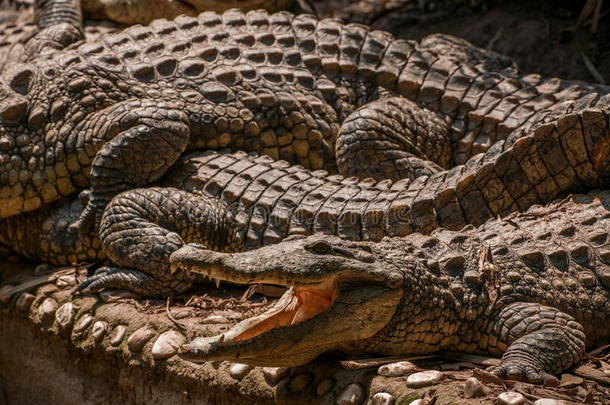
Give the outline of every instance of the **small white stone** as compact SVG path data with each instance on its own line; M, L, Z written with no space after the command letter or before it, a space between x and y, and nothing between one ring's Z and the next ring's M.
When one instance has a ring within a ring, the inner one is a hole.
M382 392L378 393L377 393L371 398L372 402L372 405L393 405L395 404L395 400L394 396L388 393Z
M464 388L464 392L467 398L473 398L485 396L489 394L490 390L481 383L478 379L474 377L470 377L465 381Z
M384 376L389 377L393 377L402 376L414 373L417 369L419 368L412 363L408 361L401 361L383 365L378 368L378 374Z
M71 287L76 285L76 279L75 275L71 274L73 275L66 275L58 277L55 284L58 288L63 289Z
M31 306L35 299L35 296L29 293L24 293L19 296L19 297L16 302L16 308L21 311L25 312L29 310Z
M541 398L534 402L534 405L563 405L564 403L564 401L548 398Z
M418 399L413 401L408 405L424 405L424 403L423 399Z
M336 402L337 405L357 405L361 403L364 398L364 391L360 384L356 383L352 383L345 388L339 395Z
M55 314L56 321L61 328L65 329L69 327L73 323L76 312L76 308L73 303L69 302L59 307Z
M146 326L139 329L130 336L127 342L128 347L131 352L141 352L148 341L156 335L156 331Z
M525 404L527 401L525 397L521 394L516 392L512 392L504 392L498 395L498 403L501 405L518 405Z
M108 329L108 323L104 321L97 321L93 324L92 331L92 336L95 342L98 343L102 341Z
M233 378L237 380L241 380L242 379L249 373L252 368L252 366L245 364L237 363L235 363L230 366L229 371L229 375Z
M113 346L117 346L121 344L125 336L127 328L125 325L119 325L117 326L116 326L112 335L110 339L110 344Z
M275 384L279 382L280 380L288 375L290 369L285 367L263 367L262 371L268 383Z
M219 315L212 315L207 317L200 321L201 324L224 324L229 323L229 321L226 317Z
M54 318L56 310L57 312L58 304L55 299L48 297L43 301L38 310L41 321L47 322Z
M185 343L185 339L183 335L176 331L170 330L160 335L155 342L152 349L152 354L153 358L158 359L163 359L171 357L175 355L181 345Z
M444 375L442 372L435 370L428 370L412 374L408 377L406 382L407 386L413 388L417 388L424 387L436 384L444 379Z
M85 314L77 321L73 330L73 332L78 333L82 332L83 331L90 326L94 318L89 314Z

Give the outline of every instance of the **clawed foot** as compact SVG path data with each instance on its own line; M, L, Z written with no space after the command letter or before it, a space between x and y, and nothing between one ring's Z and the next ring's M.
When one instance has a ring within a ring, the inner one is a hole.
M486 370L503 379L521 381L530 383L550 385L553 386L557 385L559 381L556 377L534 366L513 361L504 361L498 366L492 366Z
M163 296L180 293L190 288L192 283L187 281L174 280L168 281L159 280L143 272L137 270L117 267L101 267L89 278L75 287L72 292L74 295L85 294L92 294L107 289L115 289L129 291L144 296Z

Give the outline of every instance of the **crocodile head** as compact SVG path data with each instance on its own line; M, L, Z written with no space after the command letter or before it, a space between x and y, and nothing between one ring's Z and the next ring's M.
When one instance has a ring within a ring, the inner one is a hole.
M46 103L43 96L43 89L46 85L39 80L38 69L30 64L15 64L6 67L0 80L0 218L5 218L38 208L43 202L49 200L41 194L49 194L45 187L45 163L45 144L40 130L46 119L46 109L42 109L38 104ZM33 100L39 100L36 104Z
M335 237L313 236L302 239L289 239L279 244L267 246L253 251L231 254L215 252L190 244L173 253L171 260L173 269L181 269L240 284L267 283L289 287L286 293L265 313L242 321L220 336L197 338L183 347L181 356L187 360L197 362L219 359L230 359L254 365L292 366L307 363L324 352L335 351L359 352L358 343L375 335L389 324L402 297L404 280L402 271L381 255L374 254L366 243L345 241Z

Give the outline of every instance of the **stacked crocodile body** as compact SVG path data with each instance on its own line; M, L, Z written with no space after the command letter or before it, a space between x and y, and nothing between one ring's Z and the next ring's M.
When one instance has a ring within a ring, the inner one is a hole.
M279 14L229 12L221 15L203 13L197 18L181 17L172 22L158 20L149 27L135 27L91 45L85 45L14 67L7 77L1 108L0 217L6 217L29 211L90 186L92 195L82 222L91 221L117 192L155 181L189 148L228 147L267 154L312 168L335 168L335 154L345 174L382 177L402 177L437 171L438 165L420 163L432 148L412 117L433 112L446 122L431 126L441 152L432 151L441 166L453 161L459 164L519 128L527 128L544 120L547 114L569 111L574 100L591 93L591 108L606 88L519 75L511 69L501 69L501 58L491 57L461 41L436 36L420 43L394 39L386 34L328 20L319 22L310 17ZM387 121L394 130L389 133L375 123ZM363 154L367 162L346 160ZM374 167L368 164L373 158L384 163ZM365 145L387 146L378 152ZM372 150L373 156L364 155L363 150Z
M169 256L185 243L196 242L221 251L237 251L279 242L288 236L321 233L340 236L345 239L379 241L385 236L403 236L415 232L429 233L440 226L457 230L469 224L479 225L492 218L524 210L533 205L547 202L571 192L606 186L610 180L609 155L610 133L606 109L583 107L540 126L528 133L513 137L471 160L465 165L411 181L388 182L360 181L308 170L266 157L259 158L241 154L196 153L182 159L166 177L161 187L128 191L117 196L105 210L100 229L101 242L94 238L82 238L68 225L78 216L80 204L65 203L44 210L7 219L0 224L0 238L26 256L59 264L100 259L99 245L115 265L123 266L95 276L80 287L87 292L110 287L127 288L149 296L187 290L195 278L169 274Z
M77 288L87 294L104 288L125 288L145 295L165 295L188 290L203 275L239 283L268 282L299 287L281 298L274 313L259 319L265 326L280 313L279 325L294 325L287 328L265 328L248 320L220 338L205 339L189 346L195 355L205 358L240 357L257 364L303 364L321 353L311 346L359 353L376 346L377 354L419 353L442 349L506 353L497 375L539 382L575 363L584 354L585 334L590 344L609 337L595 330L609 320L606 193L585 201L572 200L495 222L494 220L574 192L607 187L610 180L610 103L607 87L520 74L509 59L471 46L467 42L436 34L419 42L395 39L388 33L313 17L250 12L205 13L172 21L157 20L148 27L137 26L90 43L28 59L28 63L9 67L0 90L0 239L24 255L62 265L85 260L106 261L108 265ZM360 323L363 315L342 302L346 280L348 298L365 299L369 323L364 334L333 342L322 331L332 316L351 315ZM518 236L520 243L492 238L516 223L512 233L522 233L528 220L568 223L580 214L590 216L569 226L587 231ZM285 359L274 348L282 348L276 341L308 329L316 339L303 339ZM549 297L540 291L575 280L576 306L570 296L559 294ZM556 322L551 329L520 333L534 318ZM578 246L556 254L541 248L539 240ZM591 225L599 228L599 244L585 248L582 239ZM268 155L267 157L192 151L197 149L232 149ZM543 361L541 339L570 356L552 353ZM313 239L285 238L326 233L342 239L314 236ZM262 261L259 274L242 263ZM84 188L84 207L73 196ZM466 225L482 226L476 231L461 231ZM430 305L422 304L421 296L431 297ZM548 288L537 277L554 281ZM526 253L512 254L513 244ZM479 335L469 336L459 331L470 330ZM282 314L290 306L296 313Z

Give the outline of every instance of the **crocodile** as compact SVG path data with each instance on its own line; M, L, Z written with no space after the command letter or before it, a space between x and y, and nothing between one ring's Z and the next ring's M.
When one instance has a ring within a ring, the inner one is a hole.
M182 14L194 16L205 11L223 12L229 9L236 8L245 11L259 9L264 9L270 12L274 12L287 9L294 0L181 0L177 1L171 0L81 0L80 4L85 18L93 20L101 20L110 21L121 24L149 24L152 20L160 18L172 19ZM14 13L31 14L35 5L35 0L3 0L0 4L0 10ZM38 0L38 4L47 2L50 0Z
M479 225L490 219L526 209L534 204L547 202L571 192L607 186L610 179L610 134L607 109L590 108L585 104L569 114L564 114L526 133L519 132L463 165L429 176L395 182L366 180L329 176L323 171L312 171L267 157L250 156L244 153L222 154L213 151L195 152L182 158L156 187L130 190L116 196L105 210L100 229L100 240L89 237L79 242L78 233L70 232L69 225L83 209L80 201L68 200L50 208L0 221L0 240L27 257L61 265L86 261L99 262L105 258L111 265L81 284L77 290L87 293L110 287L127 289L146 295L165 295L179 293L190 288L194 280L187 274L169 274L169 255L186 243L197 242L219 251L243 251L279 242L289 236L319 233L335 235L348 240L380 241L384 236L403 236L413 232L429 233L441 226L457 231L468 224Z
M515 73L510 67L502 69L498 58L456 39L436 36L420 43L395 39L389 34L331 20L318 21L307 15L228 12L221 15L211 12L172 21L156 20L148 27L132 27L97 42L76 47L12 67L4 76L0 101L0 218L4 218L33 210L82 189L91 189L89 204L76 226L86 230L101 217L102 209L117 192L154 182L188 149L227 147L259 152L316 169L323 167L335 172L343 157L344 165L363 172L344 174L385 178L394 171L408 173L414 158L417 173L438 171L436 164L422 166L410 152L429 149L426 140L438 138L440 143L455 145L454 161L460 163L516 130L541 119L540 111L563 111L582 94L605 94L608 88ZM432 129L442 133L422 137L417 129L399 128L403 121L415 123L411 118L425 108L439 116ZM382 146L383 164L371 165L372 157L366 156L366 167L359 168L359 162L350 163L354 149L363 157L367 138ZM391 116L400 131L387 134L377 121ZM438 145L430 149L432 154L451 149Z
M127 24L147 24L158 18L174 18L180 15L188 15L195 16L200 12L209 10L221 12L235 7L241 10L249 10L263 8L271 12L288 6L293 0L235 0L231 1L203 0L187 0L181 1L161 0L35 0L33 7L34 20L37 30L26 46L20 60L25 62L34 56L63 49L73 44L82 42L85 38L83 31L84 17L107 20L118 23ZM23 4L17 3L14 8L24 8Z
M574 196L497 220L491 220L477 228L471 227L456 231L437 229L429 235L415 233L403 238L386 238L377 243L348 241L329 235L314 235L306 238L296 237L248 252L226 253L213 251L196 244L188 245L171 254L172 267L239 284L266 283L290 287L277 303L263 314L244 320L222 334L197 338L183 346L183 358L193 361L236 360L246 364L264 366L293 366L307 363L324 352L335 351L352 354L391 355L422 354L445 350L502 355L501 363L490 370L499 377L538 383L556 381L555 376L583 359L586 348L608 342L610 315L610 191Z

